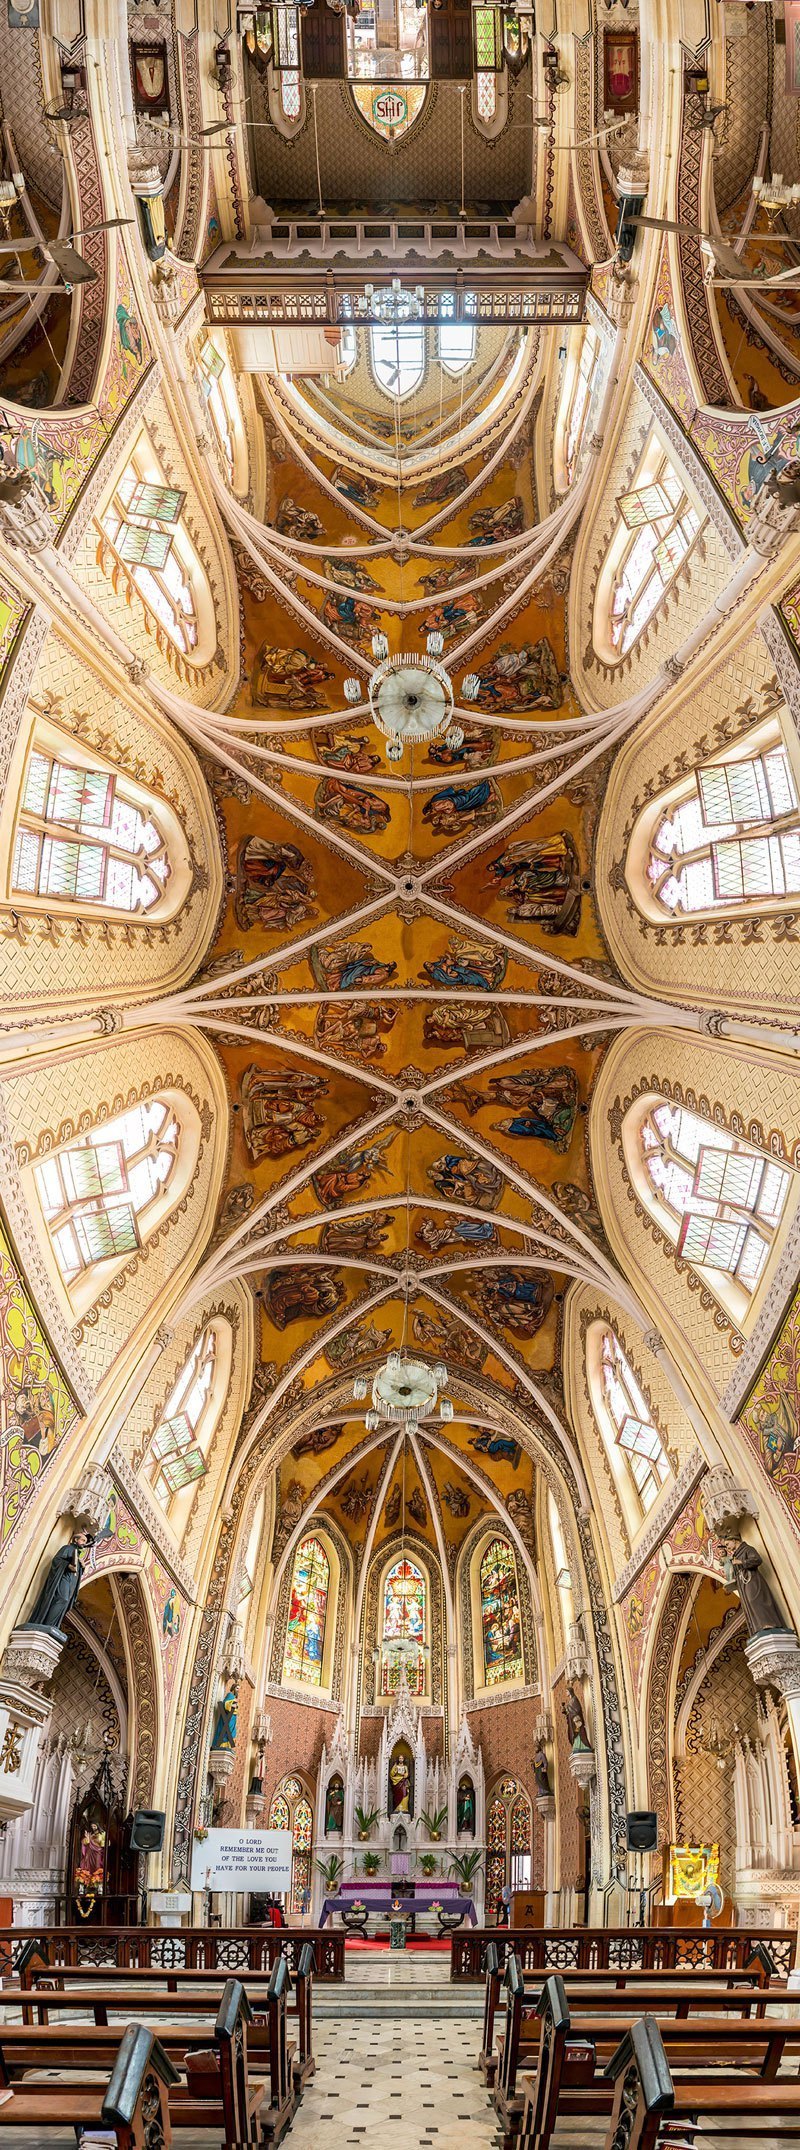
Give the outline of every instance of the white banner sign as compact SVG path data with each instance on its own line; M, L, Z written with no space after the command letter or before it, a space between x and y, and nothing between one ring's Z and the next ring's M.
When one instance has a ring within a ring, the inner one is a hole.
M264 1829L255 1831L218 1828L210 1828L204 1840L192 1844L191 1888L234 1891L248 1890L281 1893L288 1891L291 1882L292 1836L289 1830Z

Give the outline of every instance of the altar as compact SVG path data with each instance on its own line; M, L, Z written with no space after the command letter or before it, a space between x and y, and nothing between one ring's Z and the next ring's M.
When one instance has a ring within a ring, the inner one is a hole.
M409 1919L414 1932L416 1918L421 1914L432 1913L434 1904L450 1918L461 1917L474 1926L477 1922L475 1902L471 1896L465 1896L450 1886L437 1888L432 1884L426 1887L417 1883L412 1894L392 1890L383 1882L372 1885L365 1883L345 1885L337 1895L324 1898L318 1923L322 1928L329 1918L343 1915L358 1903L365 1905L369 1914L383 1914L387 1917L396 1906Z

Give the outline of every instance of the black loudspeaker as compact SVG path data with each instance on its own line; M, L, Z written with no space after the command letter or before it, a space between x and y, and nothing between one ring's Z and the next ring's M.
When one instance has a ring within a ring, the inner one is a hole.
M143 1853L160 1851L163 1847L165 1827L165 1813L161 1811L141 1809L136 1811L131 1817L130 1832L130 1851Z
M658 1825L656 1813L651 1811L630 1811L627 1815L627 1849L635 1851L652 1851L658 1848Z

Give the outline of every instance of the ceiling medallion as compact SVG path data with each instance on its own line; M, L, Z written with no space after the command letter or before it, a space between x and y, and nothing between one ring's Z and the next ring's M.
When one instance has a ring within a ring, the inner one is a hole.
M374 721L387 742L387 758L392 762L402 758L404 745L430 741L441 736L454 750L464 742L463 728L452 722L455 699L452 678L440 660L444 644L442 633L435 631L428 634L425 654L400 652L390 656L387 639L381 631L372 636L372 650L376 663L368 685L369 706ZM362 702L363 682L351 676L344 681L344 695L350 704ZM460 691L465 700L475 700L480 688L479 674L466 674Z
M449 1398L438 1395L448 1381L447 1367L441 1363L431 1366L393 1351L375 1374L371 1388L372 1407L366 1414L365 1423L369 1431L378 1431L382 1425L399 1422L414 1431L422 1420L437 1411L441 1421L453 1420L453 1405ZM356 1401L363 1401L368 1393L368 1382L363 1376L354 1381L353 1394Z

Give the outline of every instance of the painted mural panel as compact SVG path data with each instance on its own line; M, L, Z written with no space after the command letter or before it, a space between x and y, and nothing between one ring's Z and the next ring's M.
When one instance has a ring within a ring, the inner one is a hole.
M80 1415L43 1332L20 1275L6 1235L0 1225L0 1357L2 1361L2 1382L0 1386L0 1547L5 1545L56 1448Z
M86 1564L86 1576L115 1569L140 1572L153 1609L158 1640L165 1713L169 1706L174 1689L187 1621L188 1603L147 1537L115 1488L112 1494L106 1519L90 1551Z
M752 1390L739 1420L741 1430L787 1512L796 1533L800 1537L800 1294L798 1290L765 1364Z

